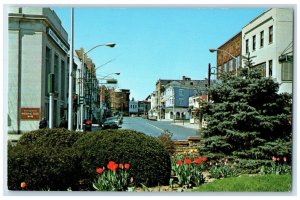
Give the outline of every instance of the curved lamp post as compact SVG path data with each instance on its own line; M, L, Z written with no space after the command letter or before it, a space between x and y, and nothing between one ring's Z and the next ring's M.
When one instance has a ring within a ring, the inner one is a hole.
M120 75L120 73L118 72L114 73L111 73L103 77L97 78L99 80L105 80L105 78L109 77L111 75Z
M105 44L100 44L93 47L87 51L83 53L82 54L81 71L80 77L81 81L80 84L82 85L78 88L80 88L80 98L83 98L84 92L83 94L84 88L83 79L85 59L85 56L90 52L98 47L103 46L111 47L111 48L115 47L116 44L114 43L107 43ZM80 113L81 111L80 120L80 131L83 131L84 111L83 102L80 106Z
M234 71L236 71L235 75L237 76L237 57L236 57L227 51L222 49L216 49L212 48L208 50L212 53L216 51L220 51L225 53L229 55L231 58L235 59L236 63L236 70Z

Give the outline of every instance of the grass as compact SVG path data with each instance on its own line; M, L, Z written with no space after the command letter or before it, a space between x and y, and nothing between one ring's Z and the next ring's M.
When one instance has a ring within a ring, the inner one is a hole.
M292 180L291 175L261 175L255 176L243 175L238 177L234 177L216 180L210 183L204 184L192 191L199 192L290 192L292 187Z

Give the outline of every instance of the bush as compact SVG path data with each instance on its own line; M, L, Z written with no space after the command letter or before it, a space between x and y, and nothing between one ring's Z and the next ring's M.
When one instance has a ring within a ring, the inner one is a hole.
M129 177L133 177L133 184L137 186L143 184L147 186L163 185L168 184L171 171L171 161L168 153L158 139L135 131L127 130L105 130L97 132L88 133L79 139L74 145L81 160L82 174L87 180L90 186L96 177L96 167L103 166L107 166L108 161L114 161L117 163L130 163Z
M26 133L22 136L18 142L18 145L33 145L43 147L55 147L59 148L66 147L72 147L72 145L84 134L81 132L70 131L66 129L59 128L57 129L41 129L33 131Z
M159 136L158 137L158 138L162 144L169 153L170 156L172 156L176 151L175 145L173 140L172 139L173 134L167 130L166 130Z
M8 190L21 190L20 184L24 181L27 186L27 190L59 190L66 191L69 186L75 189L76 185L78 182L78 173L76 174L78 167L78 159L74 155L74 151L70 148L61 149L50 147L46 148L42 147L34 146L19 145L8 149Z
M66 190L70 187L76 191L79 178L79 161L73 148L72 147L73 143L79 138L81 134L63 129L45 129L43 130L39 130L27 133L22 136L16 146L9 146L8 151L8 186L9 190L21 190L20 183L24 181L27 186L25 189L30 190Z

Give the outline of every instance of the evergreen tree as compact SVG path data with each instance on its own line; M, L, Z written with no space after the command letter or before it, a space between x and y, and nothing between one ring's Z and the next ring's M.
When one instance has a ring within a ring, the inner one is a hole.
M222 83L215 84L209 88L210 98L211 101L204 104L203 108L207 121L207 128L200 131L203 141L200 147L200 152L208 157L212 159L219 159L224 157L244 160L269 160L274 156L284 156L291 160L292 140L292 127L291 122L292 100L291 95L284 93L278 94L279 84L268 78L262 77L261 70L252 67L249 61L249 66L241 71L241 76L222 75Z

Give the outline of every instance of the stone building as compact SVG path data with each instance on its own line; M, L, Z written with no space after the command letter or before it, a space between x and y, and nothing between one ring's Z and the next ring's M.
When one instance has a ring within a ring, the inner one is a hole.
M68 54L69 48L68 39L68 35L54 11L49 8L27 7L22 7L10 6L8 9L8 89L7 93L8 97L8 131L12 133L20 133L38 129L38 124L42 117L49 119L49 96L48 87L53 87L54 92L53 115L53 127L58 126L62 117L67 117L68 67ZM53 85L48 81L49 73L54 78Z

